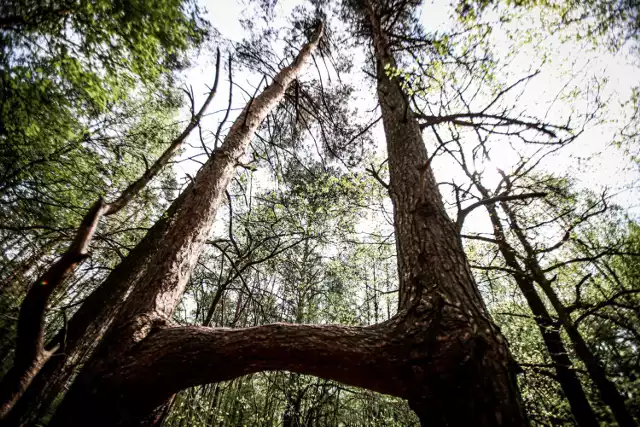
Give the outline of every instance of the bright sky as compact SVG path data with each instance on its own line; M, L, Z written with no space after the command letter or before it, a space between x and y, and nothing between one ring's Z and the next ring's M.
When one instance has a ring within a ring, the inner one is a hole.
M556 37L550 36L543 46L529 45L523 46L511 60L511 66L504 69L510 76L507 81L517 80L539 65L540 54L545 48L554 53L551 60L542 67L542 73L527 85L525 96L518 100L518 106L532 116L544 116L549 107L549 103L565 85L587 84L593 76L608 76L607 85L603 87L601 95L607 102L609 117L620 118L627 114L618 106L630 93L632 87L640 85L640 75L637 71L637 65L626 63L623 59L599 52L593 52L575 43L563 42ZM620 151L609 146L619 124L615 122L588 129L574 144L544 164L547 168L562 173L568 172L579 177L582 184L593 189L605 187L619 188L638 181L638 167L630 164ZM250 12L247 2L231 0L202 0L202 5L209 11L207 17L223 38L235 42L240 42L245 34L239 21L255 15ZM186 75L186 81L193 86L197 99L203 100L206 90L205 85L212 83L214 72L214 58L210 51L204 51L194 66ZM427 30L443 29L448 21L448 0L425 1L421 18ZM215 131L227 105L228 87L228 76L225 70L218 90L218 94L209 110L211 114L204 123L203 129ZM513 150L506 147L492 153L493 166L508 170L516 159ZM634 216L638 217L639 209L636 202L638 195L635 191L623 191L615 200L632 211ZM292 7L299 2L289 0L278 2L274 26L284 25ZM234 69L234 81L249 91L257 84L259 77ZM551 110L550 119L559 119L567 113L570 108L583 109L585 105L578 102L571 104L557 102ZM449 163L443 161L433 165L439 181L448 181L456 173ZM230 117L229 124L248 99L235 87L233 97L235 110ZM482 217L482 209L467 219L467 226L471 228L483 227L486 222ZM196 162L183 162L176 166L179 174L194 174L198 166ZM496 29L493 35L499 47L502 42L506 47L511 43L503 32ZM379 141L379 154L384 155L384 142L380 127L373 133ZM198 149L188 149L185 157L192 156ZM536 29L537 21L534 15L531 20L531 28ZM196 147L200 146L200 140L192 138L191 143ZM226 61L230 52L226 51L223 56ZM597 155L597 161L587 160ZM372 107L370 103L362 108Z

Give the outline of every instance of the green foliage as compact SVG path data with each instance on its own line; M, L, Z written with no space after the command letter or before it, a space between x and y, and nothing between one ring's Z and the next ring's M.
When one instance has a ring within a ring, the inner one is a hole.
M3 342L0 358L9 361L17 309L31 281L65 249L86 210L99 197L112 198L139 176L177 134L176 113L182 102L173 89L174 72L186 66L188 54L204 42L209 25L200 19L197 5L188 1L49 1L11 0L0 4L0 246L3 256L0 262L0 286L3 290L1 303L6 314L0 326ZM158 179L166 190L149 187L128 208L109 218L101 227L89 261L85 262L75 278L53 298L49 321L51 332L62 324L62 308L71 303L70 312L78 306L73 303L87 294L142 236L146 227L150 226L176 185L171 171L165 171Z
M109 199L142 173L178 131L176 111L180 105L172 73L188 65L189 53L204 42L207 29L194 2L177 0L14 2L1 5L0 84L0 277L4 291L0 304L6 315L0 318L0 356L9 361L16 309L30 281L61 252L88 206L99 196ZM180 323L245 328L272 322L367 325L384 321L396 314L398 282L392 214L386 189L361 169L368 155L355 110L348 106L355 89L324 79L302 78L287 92L285 102L268 118L252 145L252 171L241 171L235 177L204 256L199 261L174 320ZM544 268L580 258L554 269L553 285L608 373L638 415L638 353L639 339L640 227L615 211L581 222L581 215L600 208L600 195L576 187L574 179L546 174L518 176L517 190L546 192L546 199L515 203L517 214L536 249L543 249L567 235L566 244L539 257ZM302 426L414 426L418 420L404 401L308 376L276 371L180 391L165 424L169 426ZM477 22L494 1L459 2L462 32L424 34L414 13L418 1L385 3L399 6L391 27L399 64L384 69L427 114L465 113L475 99L494 98L506 87L488 43L493 27ZM540 425L572 425L571 411L555 378L535 320L493 247L483 244L470 246L468 255L477 266L490 267L478 276L491 310L523 371L519 379L525 404L533 422ZM60 329L63 312L72 310L128 252L174 196L175 178L169 170L142 193L133 205L108 220L100 230L92 256L54 300L48 321L50 333ZM511 20L513 11L542 9L549 29L576 22L575 36L602 42L604 33L634 38L632 3L619 3L629 11L617 15L608 0L587 2L507 1L499 22ZM237 49L241 65L269 76L282 59L267 46L281 35L269 27L262 38L254 38ZM603 425L612 424L612 418L569 345L567 349ZM353 41L367 40L369 27L350 6L340 12L354 30ZM523 30L509 49L539 41L537 31ZM300 25L284 38L287 42L305 36ZM337 58L337 69L349 71L351 58ZM489 125L472 128L486 143ZM506 113L512 99L492 106L501 114ZM275 2L268 0L260 3L273 18ZM449 150L460 135L453 122ZM579 94L576 90L560 100L575 103ZM476 150L472 162L487 160ZM503 149L513 141L502 133ZM507 229L507 238L516 239L513 230ZM476 92L467 98L463 88Z
M540 13L545 30L555 33L568 32L569 37L579 40L586 40L593 44L605 44L614 51L622 48L625 43L629 42L633 45L633 49L637 49L640 33L640 7L635 0L567 0L560 1L540 0L509 0L502 2L491 0L462 0L458 2L457 13L461 20L467 23L471 23L477 20L488 9L492 7L500 9L501 4L505 4L509 9L501 11L501 21L505 22L513 18L511 12L519 13L523 11Z
M85 209L99 196L112 196L142 172L147 155L153 157L172 136L174 115L180 104L176 94L167 89L173 71L185 65L187 52L202 43L207 33L207 24L201 20L197 6L189 2L173 0L160 2L138 1L64 1L48 2L19 0L4 2L0 8L2 20L0 66L0 217L5 225L14 229L26 227L61 230L74 228Z
M637 416L639 408L636 392L638 385L638 355L636 350L639 344L640 318L637 308L640 304L640 282L637 268L640 253L638 243L638 224L625 218L619 207L609 205L605 197L583 189L578 190L575 180L548 174L531 174L518 180L518 185L530 191L543 191L548 195L543 199L521 206L514 202L512 207L531 245L539 252L538 259L543 269L549 268L554 290L566 308L585 340L625 398L632 413ZM571 411L559 385L554 378L555 372L534 318L523 295L519 292L512 273L504 274L505 262L495 256L495 245L481 243L472 245L472 250L468 252L473 263L490 268L478 271L478 281L486 285L491 310L510 344L510 349L523 370L519 381L524 401L533 420L540 425L573 425ZM600 399L599 394L573 349L569 338L561 329L563 340L586 393L602 425L616 425L610 412ZM507 229L509 241L514 242L518 239L511 230ZM545 299L548 311L557 319L552 305ZM511 243L522 257L526 256L519 245ZM545 294L538 288L539 295Z

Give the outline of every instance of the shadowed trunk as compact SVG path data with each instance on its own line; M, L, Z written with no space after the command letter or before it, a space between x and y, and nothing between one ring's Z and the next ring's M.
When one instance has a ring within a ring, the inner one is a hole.
M144 273L135 279L133 289L117 318L89 363L82 371L54 419L62 425L82 425L93 422L95 415L105 412L104 425L114 425L108 420L113 414L113 409L92 398L90 390L98 388L99 380L109 378L108 372L114 368L114 357L122 358L148 336L152 336L156 328L166 326L187 282L192 269L201 253L213 222L221 199L239 160L243 156L253 134L264 118L283 97L288 86L297 76L317 45L321 32L321 26L309 44L303 48L292 65L283 69L257 98L251 101L234 123L221 147L215 150L211 157L199 172L192 186L187 189L157 250L146 262ZM130 417L122 416L122 422L130 422ZM83 416L91 416L91 421L82 421ZM83 402L90 402L86 407Z

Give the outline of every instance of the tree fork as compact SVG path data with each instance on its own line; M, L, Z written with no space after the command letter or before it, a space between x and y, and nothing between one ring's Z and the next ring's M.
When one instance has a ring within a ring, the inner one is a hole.
M84 362L111 323L129 294L136 279L145 274L148 261L157 250L186 192L185 190L172 204L162 217L151 227L145 236L128 255L87 298L68 322L66 330L59 333L65 335L65 346L54 353L53 357L46 362L20 399L5 419L0 422L2 426L14 426L31 425L43 416L73 374L76 366ZM50 349L60 340L58 335L45 348Z
M192 269L202 251L222 197L240 159L244 155L255 130L272 109L284 96L286 89L302 70L304 64L318 44L324 26L320 22L309 43L302 48L294 62L280 71L269 86L246 106L233 124L223 143L213 154L198 173L192 185L186 192L159 248L149 261L148 274L138 278L128 299L91 359L83 369L52 421L61 425L84 425L89 422L93 423L95 416L84 422L74 415L74 411L85 405L92 406L100 413L111 411L104 406L100 411L91 400L91 393L87 394L88 390L95 389L100 382L108 383L109 372L115 369L114 358L123 360L127 353L139 345L145 339L165 327L183 291Z
M435 389L429 388L429 382L438 380L427 375L408 398L410 405L419 416L423 425L488 425L523 426L529 424L520 403L520 399L505 340L489 317L474 280L455 225L447 216L429 161L419 124L399 83L388 76L385 69L397 67L387 37L379 20L375 2L371 0L364 0L362 11L368 24L377 62L378 92L387 143L390 176L389 191L394 207L394 219L400 281L400 304L401 308L423 292L441 295L446 307L456 307L449 316L443 316L443 322L452 322L443 329L457 337L455 341L443 341L441 352L460 364L440 373L445 380ZM416 376L424 375L417 368Z
M225 143L198 175L165 240L166 245L153 257L153 274L140 280L99 348L80 374L52 421L52 426L109 425L136 425L176 391L192 385L221 381L257 371L282 369L331 379L408 399L424 425L479 426L523 426L527 423L519 401L505 341L488 316L473 279L454 225L447 217L431 170L419 127L399 86L384 74L384 64L393 64L378 26L377 48L379 80L378 86L389 153L391 178L390 193L393 200L401 287L401 305L398 315L387 322L367 328L329 325L269 325L238 330L197 327L169 328L163 321L171 315L215 214L215 210L235 166L233 153L241 154L239 132L246 127L257 126L253 120L242 116L234 123ZM266 91L285 93L273 84ZM251 109L262 106L258 98L252 104Z
M85 215L77 230L72 243L61 257L31 285L21 305L18 321L15 357L14 365L0 383L0 421L6 418L9 413L36 376L62 343L56 342L47 350L44 340L46 312L50 297L73 273L78 264L89 256L89 249L100 222L103 217L118 213L158 174L180 148L198 124L216 94L219 79L220 59L220 52L218 49L214 84L198 113L193 110L191 120L180 135L174 139L157 160L136 180L129 185L114 201L107 203L100 197Z

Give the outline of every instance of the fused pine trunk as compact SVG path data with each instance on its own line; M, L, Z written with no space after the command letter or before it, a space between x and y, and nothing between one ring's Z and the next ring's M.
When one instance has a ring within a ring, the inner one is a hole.
M419 125L398 82L387 75L385 70L396 66L386 35L383 30L373 0L367 0L364 12L368 16L378 69L378 92L387 143L390 176L389 191L393 203L400 286L400 308L414 306L418 312L428 312L432 306L439 307L429 330L423 327L425 319L413 326L422 333L423 346L413 348L413 389L407 399L424 426L446 425L451 426L522 426L527 424L519 399L515 376L511 368L506 342L488 314L474 280L454 223L448 218L431 168ZM434 369L434 363L443 365Z
M50 424L55 427L152 425L162 417L163 403L179 390L196 385L222 381L265 370L284 370L326 378L407 399L424 425L520 427L526 425L504 338L488 316L472 276L455 226L447 216L430 167L419 127L398 84L383 73L386 65L395 65L372 6L370 17L378 61L378 88L388 148L391 179L390 194L393 200L401 294L398 314L386 322L367 327L324 325L274 324L248 328L172 327L168 322L206 238L225 188L256 127L272 106L281 99L286 88L318 43L320 30L301 51L293 65L282 70L271 85L247 107L233 125L225 142L198 174L192 188L185 194L158 248L149 261L145 276L140 277L99 347L80 374Z
M300 52L294 63L280 71L269 86L246 106L232 126L222 145L212 153L211 157L198 173L192 185L186 191L155 253L147 262L144 275L138 277L125 304L94 354L82 371L52 421L53 425L128 425L143 419L148 423L148 413L140 413L134 401L116 409L107 403L120 393L110 388L119 380L112 378L112 372L130 352L158 329L167 326L196 262L202 251L216 215L221 200L240 159L244 154L255 131L266 116L283 97L288 86L298 75L316 47L322 32L321 23L312 39Z

